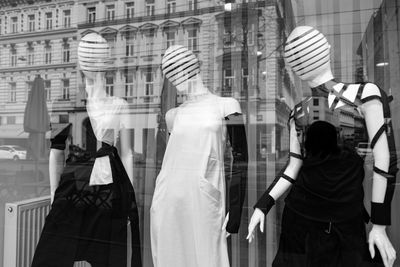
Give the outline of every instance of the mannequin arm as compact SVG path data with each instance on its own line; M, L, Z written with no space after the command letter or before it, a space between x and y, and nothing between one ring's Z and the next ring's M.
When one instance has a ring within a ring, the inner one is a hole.
M302 165L302 159L298 157L301 155L301 151L299 142L297 136L294 119L291 119L289 124L290 126L290 155L289 160L285 168L280 172L276 178L256 204L253 208L260 209L266 215L275 203L276 200L281 196L289 189L296 178L300 169Z
M254 231L258 224L260 224L260 231L263 232L264 226L265 216L274 205L276 200L284 194L291 186L294 182L302 165L301 152L300 145L297 136L294 119L290 119L289 123L290 129L290 149L289 160L286 166L277 176L273 182L262 196L254 206L255 210L250 220L248 228L248 234L247 239L251 242L254 237Z
M49 171L50 185L51 203L53 202L54 198L55 192L59 184L61 174L62 174L64 166L64 159L65 161L64 151L62 150L52 148L50 149L49 164Z
M239 229L242 210L244 202L247 185L248 156L247 141L245 127L242 115L230 115L226 120L234 121L235 125L228 125L227 127L229 139L232 149L233 158L232 177L229 190L229 218L226 227L226 231L229 233L237 233Z
M120 142L121 140L121 160L124 166L130 180L133 185L133 155L131 146L131 142L129 133L129 129L123 128L121 131Z
M391 177L392 174L389 174L390 156L388 141L387 136L385 132L379 135L379 131L385 123L383 105L381 101L377 99L372 99L364 103L361 108L365 118L369 139L373 150L374 162L374 167L372 189L371 218L373 226L369 234L369 248L372 259L375 255L375 245L380 252L384 263L386 267L392 266L396 257L396 253L385 231L385 226L390 224L391 216L391 201L393 194L395 177ZM378 87L373 84L369 84L364 89L361 100L376 96L380 97L381 95Z
M391 197L387 197L392 194L393 179L385 177L385 173L388 173L390 161L389 147L386 133L378 134L379 130L385 123L382 102L377 99L373 99L365 102L361 107L365 120L374 159L374 166L372 190L371 220L373 224L390 225L390 207ZM367 84L364 89L361 100L376 96L381 97L379 89L375 84ZM380 169L383 173L379 171Z

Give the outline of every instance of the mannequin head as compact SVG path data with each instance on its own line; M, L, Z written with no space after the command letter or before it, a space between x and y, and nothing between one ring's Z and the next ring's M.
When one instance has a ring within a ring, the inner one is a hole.
M102 72L106 70L110 62L110 48L106 40L100 35L96 33L89 33L81 38L78 47L78 61L81 69L86 74L90 72Z
M193 52L184 47L180 45L175 45L168 48L165 53L163 57L161 67L163 73L168 80L181 92L186 90L188 86L188 81L200 78L200 65L199 61Z
M332 79L333 79L330 64L330 46L324 35L314 28L307 26L299 26L294 29L289 36L285 45L284 54L286 63L299 77L301 79L308 82L311 87L316 87Z

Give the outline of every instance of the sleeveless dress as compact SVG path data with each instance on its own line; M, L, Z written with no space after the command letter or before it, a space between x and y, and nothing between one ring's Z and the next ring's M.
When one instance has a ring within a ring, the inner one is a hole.
M170 134L161 170L157 178L150 214L151 218L151 243L154 267L225 267L229 266L226 236L226 231L222 230L225 214L225 197L224 154L226 138L225 116L236 113L241 113L239 104L235 99L219 97L212 94L206 94L195 99L187 101L177 108L168 111L166 118Z
M127 238L129 221L132 240L132 253L131 266L142 267L141 256L138 211L136 203L134 190L116 149L114 146L119 130L124 127L124 119L123 110L126 104L122 99L114 97L108 97L104 99L89 99L87 109L96 138L102 142L102 147L97 152L93 153L82 151L75 153L71 151L61 176L49 214L46 219L31 267L72 267L75 261L88 261L92 267L127 267ZM55 137L52 141L52 149L65 149L65 138Z

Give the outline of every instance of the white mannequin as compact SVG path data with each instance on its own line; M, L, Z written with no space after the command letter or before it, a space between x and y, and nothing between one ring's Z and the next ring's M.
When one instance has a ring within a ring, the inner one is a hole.
M333 81L333 76L330 65L329 56L330 46L323 35L311 27L306 26L302 26L294 29L289 37L285 49L285 56L286 62L301 79L307 81L310 87L312 88L322 85L328 90L328 105L332 107L336 97L343 86L342 83ZM396 253L386 233L386 226L374 224L369 234L369 248L372 259L375 255L374 244L378 248L384 262L385 266L392 266L396 257ZM381 126L385 123L384 118L382 104L379 100L373 99L357 106L360 113L365 119L367 129L370 140L375 136ZM381 134L373 150L375 166L384 171L387 172L389 168L389 148L386 134ZM379 203L383 203L386 191L387 179L380 174L374 171L373 175L372 196L372 202ZM263 233L265 214L258 207L253 214L249 226L249 232L247 239L251 242L254 237L254 230L258 223L260 223L260 229ZM349 85L343 95L344 101L339 100L334 108L337 108L355 102L359 85ZM268 194L275 200L276 200L291 187L292 183L282 178L281 177ZM295 180L302 165L302 160L294 157L289 157L289 163L284 171L285 174ZM300 155L300 145L297 136L294 120L290 120L290 151ZM362 92L361 99L371 96L380 96L380 92L378 87L371 83L367 83ZM306 38L307 35L312 37Z
M154 266L161 267L177 266L181 267L198 266L229 266L229 260L226 237L233 233L238 233L244 200L247 177L247 157L247 142L245 138L244 124L240 118L241 110L239 102L235 98L215 96L204 84L200 71L200 63L195 54L183 46L171 46L165 52L161 66L164 77L176 87L177 91L186 95L187 99L178 107L169 110L166 114L166 123L170 133L161 169L157 177L150 213L150 226L152 253ZM226 183L224 160L227 151L232 153L232 168L231 179ZM231 119L236 121L227 123Z
M88 95L88 101L95 100L107 101L107 99L111 100L112 97L108 96L105 90L105 72L92 72L84 71L86 87L85 88ZM129 130L125 128L120 129L120 135L121 149L120 154L121 160L130 179L133 185L133 156L130 137ZM114 114L118 116L123 116L120 114ZM122 120L125 118L117 118Z
M176 88L178 92L183 93L187 96L189 101L197 98L211 93L208 88L204 84L200 72L199 72L193 77L189 79L185 78L189 74L182 71L182 67L178 67L177 72L180 73L185 73L185 76L181 76L183 81L179 84L176 80L172 80L172 83ZM167 123L172 120L175 116L176 108L174 108L169 110L166 114L166 119ZM229 211L226 216L222 227L222 231L225 231L227 224L229 220ZM231 234L228 232L226 232L226 238ZM191 83L191 89L189 93L189 83Z

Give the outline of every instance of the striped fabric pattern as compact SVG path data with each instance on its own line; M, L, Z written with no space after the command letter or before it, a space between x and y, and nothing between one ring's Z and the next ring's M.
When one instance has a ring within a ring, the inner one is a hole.
M200 71L200 66L199 61L193 52L192 52L183 46L179 45L175 45L168 48L165 53L162 60L162 66L161 64L162 71L165 76L172 84L176 86L196 76Z
M307 26L300 26L295 28L289 36L285 45L284 56L286 62L301 79L305 80L309 77L313 77L320 72L320 70L330 63L330 47L328 42L324 35L314 28Z
M110 48L106 40L100 35L96 33L90 33L81 38L78 47L78 59L81 70L86 71L104 71L109 67L111 62L110 53Z

